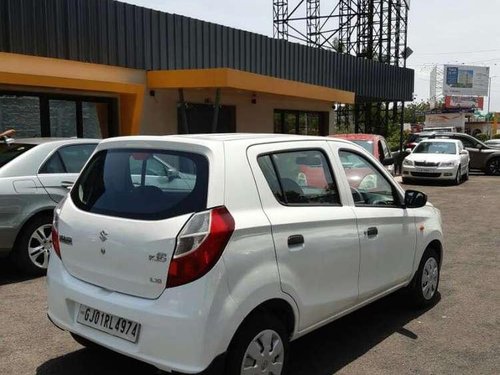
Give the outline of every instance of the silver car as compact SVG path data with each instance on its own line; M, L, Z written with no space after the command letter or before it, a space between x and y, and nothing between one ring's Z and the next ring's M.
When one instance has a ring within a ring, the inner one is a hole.
M100 140L93 139L32 138L34 139L0 140L0 256L10 254L11 258L18 268L28 275L43 275L47 270L49 251L52 246L51 233L53 210L57 203L67 194L68 190L76 180L80 171L93 152Z

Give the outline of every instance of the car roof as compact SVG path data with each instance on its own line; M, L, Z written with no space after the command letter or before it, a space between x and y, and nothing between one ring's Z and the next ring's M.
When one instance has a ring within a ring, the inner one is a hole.
M110 138L103 140L100 144L99 149L106 148L107 145L125 143L131 141L140 141L144 142L153 141L167 141L197 144L218 144L230 142L238 142L248 146L255 144L260 144L278 142L303 141L332 141L344 144L352 144L351 142L342 139L318 136L292 135L286 134L258 133L213 133L211 134L168 135L164 136L130 136Z
M70 138L58 137L60 138L54 137L39 137L35 138L15 138L12 144L26 144L37 145L50 143L54 142L55 143L97 143L101 141L100 139L82 138Z
M442 138L428 138L430 139L425 139L420 142L423 143L425 142L428 143L436 142L445 143L457 143L462 141L456 139Z
M346 134L335 134L329 135L329 137L336 138L346 139L351 140L369 140L376 141L384 137L382 136L377 134L357 133L350 133Z

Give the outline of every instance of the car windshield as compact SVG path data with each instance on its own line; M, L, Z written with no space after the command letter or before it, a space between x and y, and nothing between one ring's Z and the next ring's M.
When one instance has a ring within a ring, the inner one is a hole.
M20 144L15 143L11 144L0 144L0 167L2 167L22 154L35 146L31 144Z
M373 145L373 141L361 140L352 140L354 143L362 147L370 153L373 154L373 149L374 151Z
M456 154L456 144L451 142L420 142L413 152L415 153L434 154Z

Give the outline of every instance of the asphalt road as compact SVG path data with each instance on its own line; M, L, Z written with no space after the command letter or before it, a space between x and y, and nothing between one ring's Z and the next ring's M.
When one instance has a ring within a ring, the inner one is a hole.
M375 374L499 374L500 368L500 178L478 175L459 186L441 186L436 184L410 187L428 193L430 199L442 212L446 237L444 263L442 269L439 303L425 311L415 311L408 307L402 293L390 296L333 323L293 343L292 348L290 375ZM22 278L4 261L0 260L0 374L75 375L91 374L100 375L158 374L157 369L109 351L97 352L83 348L72 340L71 336L55 328L46 318L46 291L44 278L30 280Z

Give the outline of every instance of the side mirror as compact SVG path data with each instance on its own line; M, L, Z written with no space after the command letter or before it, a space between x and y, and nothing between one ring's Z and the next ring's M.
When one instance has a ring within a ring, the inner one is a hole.
M389 157L384 159L383 158L382 163L385 167L386 166L394 164L394 159L393 157Z
M171 181L177 178L179 178L179 171L177 169L171 168L167 170L167 177L169 181Z
M464 149L460 151L460 154L464 155L468 155L470 153L466 150Z
M405 204L406 208L419 208L425 206L427 202L427 195L424 193L419 191L413 190L407 190L405 193Z
M412 150L411 148L407 148L406 147L405 152L409 154L410 152L411 154Z

